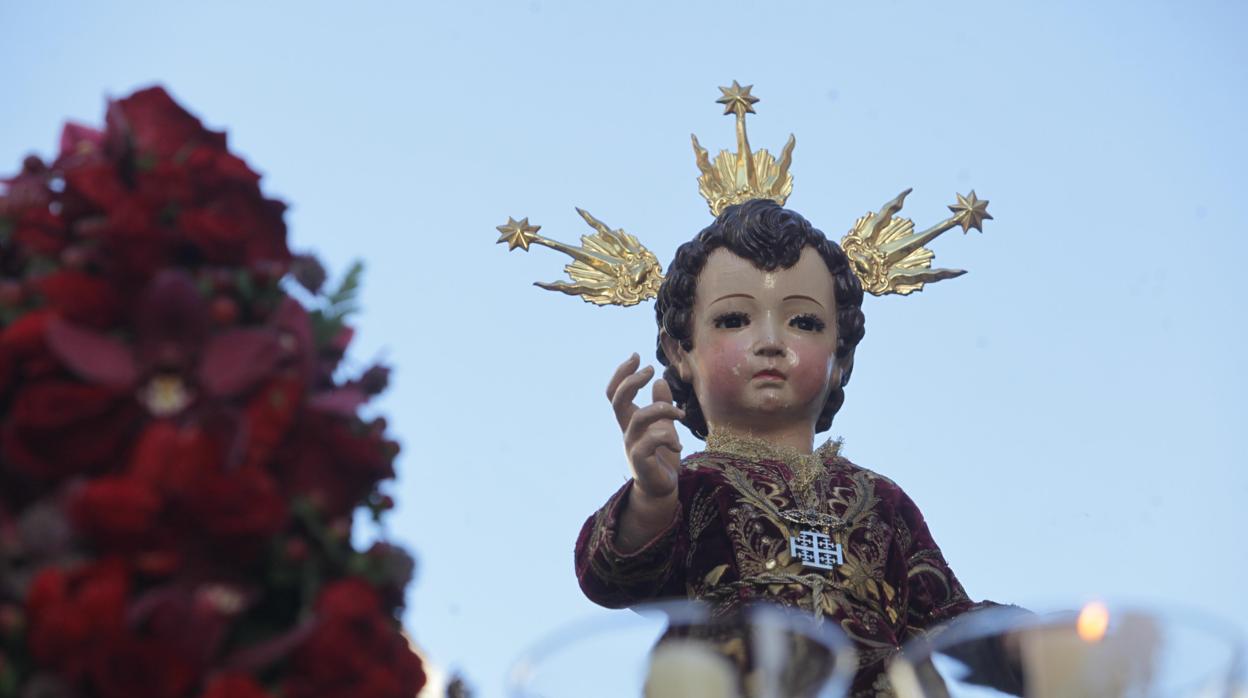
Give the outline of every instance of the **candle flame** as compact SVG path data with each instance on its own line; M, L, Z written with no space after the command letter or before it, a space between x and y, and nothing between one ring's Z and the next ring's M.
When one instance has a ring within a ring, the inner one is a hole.
M1097 602L1090 602L1083 607L1078 616L1076 623L1077 632L1080 638L1089 643L1098 642L1104 638L1109 624L1109 611L1103 603Z

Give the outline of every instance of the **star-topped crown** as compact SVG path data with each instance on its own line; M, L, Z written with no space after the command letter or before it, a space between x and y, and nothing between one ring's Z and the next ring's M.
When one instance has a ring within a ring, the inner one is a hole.
M961 276L964 270L930 268L935 255L924 245L953 227L981 230L983 221L993 219L987 212L987 200L979 200L974 191L965 196L957 194L957 203L948 207L954 215L916 234L912 220L896 216L911 190L907 189L878 210L861 216L840 242L864 290L875 295L906 295L922 289L925 284ZM527 251L533 243L563 252L575 260L564 268L573 282L537 283L539 287L575 296L598 305L633 305L656 296L663 277L656 257L633 236L620 229L614 230L578 207L577 211L596 233L582 236L582 246L576 247L537 235L540 226L530 225L526 217L518 221L512 218L497 228L501 234L497 242ZM783 205L792 191L791 161L796 139L791 134L778 160L766 150L752 151L748 141L745 118L759 100L751 94L752 85L742 86L735 80L731 87L720 87L721 97L716 101L725 106L724 113L736 116L737 153L722 150L712 162L694 134L692 142L699 171L698 186L713 215L718 216L726 207L754 199L769 199Z
M750 94L753 85L742 87L735 79L731 87L719 87L722 95L717 102L725 105L724 115L736 114L737 153L721 150L713 162L709 159L707 150L701 147L696 135L691 135L697 165L702 175L698 178L699 192L708 202L712 215L717 216L728 206L755 199L772 199L783 206L792 190L792 177L788 171L795 142L794 136L790 135L778 162L765 148L753 153L749 145L746 124L746 113L754 113L753 105L760 100Z

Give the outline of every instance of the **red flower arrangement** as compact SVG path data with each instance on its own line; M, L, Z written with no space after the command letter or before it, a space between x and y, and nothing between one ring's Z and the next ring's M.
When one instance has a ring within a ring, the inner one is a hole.
M325 272L314 259L289 253L282 204L261 194L258 175L228 149L225 134L209 130L158 87L110 103L103 131L72 124L64 129L59 156L49 165L32 155L0 191L0 697L42 695L118 698L413 697L426 679L395 618L414 565L405 552L384 543L359 552L351 544L351 515L363 505L378 517L393 505L377 486L390 477L397 450L381 419L362 420L358 408L386 387L387 369L375 365L353 380L339 379L360 268L354 267L335 291L324 291Z

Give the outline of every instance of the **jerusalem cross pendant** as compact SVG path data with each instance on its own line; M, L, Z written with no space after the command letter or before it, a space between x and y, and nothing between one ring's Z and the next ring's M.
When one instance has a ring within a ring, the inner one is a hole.
M833 543L831 537L824 533L808 530L800 530L799 535L790 537L790 553L792 557L801 561L805 567L824 569L833 569L838 565L844 564L843 550L840 543Z

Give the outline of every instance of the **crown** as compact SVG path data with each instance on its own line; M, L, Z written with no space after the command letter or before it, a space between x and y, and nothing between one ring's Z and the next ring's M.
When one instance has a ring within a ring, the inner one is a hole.
M896 216L911 190L907 189L876 211L861 216L840 242L864 290L874 295L909 295L927 284L963 275L965 270L932 268L934 253L924 246L946 231L960 226L965 234L973 228L982 232L982 222L993 218L987 212L987 200L979 200L973 190L948 207L954 215L916 234L913 221ZM578 207L577 212L596 232L582 236L580 248L536 235L541 226L530 225L527 217L518 221L510 216L507 223L496 227L501 234L497 242L527 251L533 243L571 255L573 262L564 267L572 282L535 283L542 288L582 297L585 301L599 305L633 305L656 296L663 278L657 258L633 236L608 226ZM778 160L765 149L754 151L750 149L745 119L759 99L751 94L752 84L742 87L735 79L731 87L719 87L725 115L736 115L737 153L722 150L712 162L694 134L691 138L699 175L699 191L716 217L728 206L756 199L769 199L783 205L792 191L792 177L789 172L795 140L791 134Z
M742 87L734 79L732 87L719 87L722 95L716 102L725 105L724 115L735 114L736 122L737 150L735 154L722 149L713 162L709 160L707 151L700 144L696 135L691 135L697 165L701 173L698 179L699 191L708 204L712 214L717 217L727 206L755 199L770 199L783 206L792 190L792 177L788 172L795 143L794 135L790 135L778 161L765 149L754 152L750 149L746 125L746 113L755 113L753 105L760 100L750 94L753 85Z

